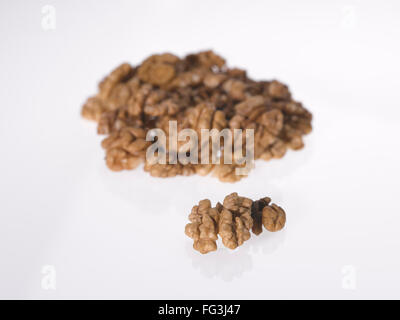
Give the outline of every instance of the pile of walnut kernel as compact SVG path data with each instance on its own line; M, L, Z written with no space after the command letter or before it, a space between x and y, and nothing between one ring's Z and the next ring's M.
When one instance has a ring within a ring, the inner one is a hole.
M108 136L101 142L106 154L106 164L110 169L115 171L135 169L140 163L145 162L146 150L151 143L145 139L147 131L154 128L162 128L167 134L169 120L177 120L178 130L189 128L199 132L202 129L254 129L254 158L266 160L283 157L288 149L298 150L303 147L303 136L311 131L312 114L299 103L293 100L287 86L277 81L256 81L248 78L244 70L227 67L224 59L210 50L195 54L190 54L181 59L171 54L152 55L135 68L124 62L99 83L99 92L87 100L82 109L82 116L98 122L98 133ZM145 163L144 170L149 172L152 176L163 177L197 174L205 175L211 172L222 181L233 182L244 176L234 174L237 164L181 164L153 164Z
M281 230L284 226L286 222L286 215L284 210L275 204L270 204L271 199L266 197L256 201L244 197L240 197L237 193L233 193L225 197L223 204L219 203L213 208L209 199L205 199L200 201L198 205L194 206L189 216L190 223L185 226L185 234L194 240L193 248L203 254L208 253L217 249L218 234L221 237L223 245L230 249L234 249L241 245L246 241L250 239L250 230L258 236L262 231L262 225L269 231L273 232Z

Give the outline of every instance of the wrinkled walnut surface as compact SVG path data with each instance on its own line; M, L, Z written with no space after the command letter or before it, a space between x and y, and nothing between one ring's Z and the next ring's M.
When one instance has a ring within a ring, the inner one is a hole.
M217 228L218 226L219 214L215 208L211 208L211 202L207 199L199 202L199 205L194 206L189 217L190 223L186 225L185 231L186 235L193 239L194 243L193 245L194 249L204 254L216 250L217 248L216 240L218 239L217 233L218 233Z
M234 249L240 246L246 241L250 239L252 230L254 234L259 235L262 231L262 225L269 231L275 232L281 230L284 226L286 222L286 215L283 209L274 204L270 204L270 198L263 198L254 202L250 198L240 197L237 193L233 193L225 197L223 204L219 203L214 207L212 207L210 200L206 199L199 202L199 204L193 207L189 217L190 222L185 226L185 234L194 240L193 248L203 254L217 250L217 241L219 235L224 246L230 249Z
M249 78L244 70L226 67L226 60L210 50L180 58L170 53L153 55L144 60L140 65L134 67L127 63L121 64L100 82L98 93L86 101L82 108L82 117L98 122L98 133L108 135L107 139L114 140L118 137L127 136L127 128L141 129L140 139L135 137L128 143L138 145L139 150L133 150L133 146L105 147L107 166L113 170L126 170L133 169L146 160L144 156L143 148L149 146L142 141L148 130L155 128L163 129L167 134L169 120L177 121L178 129L192 129L199 133L203 129L254 129L254 143L255 159L269 160L283 157L288 149L298 150L304 147L303 136L311 131L312 114L293 99L287 86L277 81L256 81ZM146 165L145 170L158 177L169 177L177 175L188 175L193 173L206 174L211 173L223 182L239 181L244 175L237 175L235 169L241 165L237 163L225 164L221 162L209 165L197 164L184 164ZM178 166L174 170L171 166ZM183 144L179 143L178 148Z

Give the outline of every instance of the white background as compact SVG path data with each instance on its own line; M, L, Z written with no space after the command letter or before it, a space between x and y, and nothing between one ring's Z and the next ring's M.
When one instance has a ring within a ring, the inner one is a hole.
M9 1L0 3L0 98L0 298L252 298L256 299L279 298L400 298L399 109L400 5L398 1L144 1ZM295 98L301 101L314 115L314 130L305 140L306 147L300 152L291 151L283 159L267 162L259 161L249 177L235 184L225 184L212 177L182 177L164 180L151 177L142 170L114 173L107 169L94 124L80 118L80 108L87 97L95 93L98 81L120 62L140 63L149 54L168 51L181 55L211 48L227 58L229 65L245 68L256 79L278 79L288 84ZM256 236L234 252L221 247L217 252L202 256L191 248L192 241L183 234L190 208L201 199L210 198L214 204L232 191L251 198L269 196L287 211L288 221L284 232ZM56 29L47 31L42 28L42 7L48 4L56 8ZM56 271L56 290L43 290L42 267L52 265Z

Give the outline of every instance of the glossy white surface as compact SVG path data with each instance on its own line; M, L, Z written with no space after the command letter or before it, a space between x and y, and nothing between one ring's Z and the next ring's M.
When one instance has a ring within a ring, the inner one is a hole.
M400 298L400 256L399 145L400 3L395 1L337 1L329 3L318 1L203 1L199 2L183 1L1 1L0 3L1 73L0 141L2 149L0 160L0 298L314 298ZM80 107L87 97L95 92L98 81L123 60L136 64L149 54L168 51L181 55L211 47L228 59L229 65L247 69L250 76L259 79L277 78L288 84L295 97L314 113L314 130L305 140L306 148L299 152L289 152L282 160L258 163L249 177L236 184L224 184L211 177L185 177L163 180L153 178L141 170L113 174L106 168L95 125L79 118ZM203 256L191 249L191 241L182 232L192 205L206 197L215 203L234 190L245 196L256 198L267 195L287 210L288 222L284 232L259 235L234 252L225 249ZM52 4L56 10L56 30L42 30L42 6ZM56 270L56 290L43 290L41 269L48 264Z

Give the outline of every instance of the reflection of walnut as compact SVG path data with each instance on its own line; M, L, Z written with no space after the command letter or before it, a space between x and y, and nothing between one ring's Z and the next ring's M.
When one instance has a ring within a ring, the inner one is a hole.
M250 199L244 197L240 197L237 193L233 193L225 197L223 204L217 203L216 207L212 209L211 202L207 199L200 201L198 205L193 207L191 214L189 216L190 223L186 225L185 232L190 238L194 239L194 249L204 254L217 249L216 241L219 235L224 246L230 249L234 249L241 245L246 241L250 239L250 229L258 236L262 231L262 224L268 231L278 231L284 227L286 216L283 209L274 204L270 205L270 198L263 198L254 202Z
M189 217L190 223L186 225L185 230L186 235L193 239L194 243L193 245L194 249L204 254L216 250L217 248L216 240L218 239L217 232L217 225L219 218L219 213L215 208L211 208L211 202L207 199L199 202L199 205L194 206Z
M144 159L146 150L150 143L145 140L146 136L146 132L142 128L124 127L123 128L113 133L102 141L102 145L106 152L106 163L109 168L114 171L129 170L136 168Z

